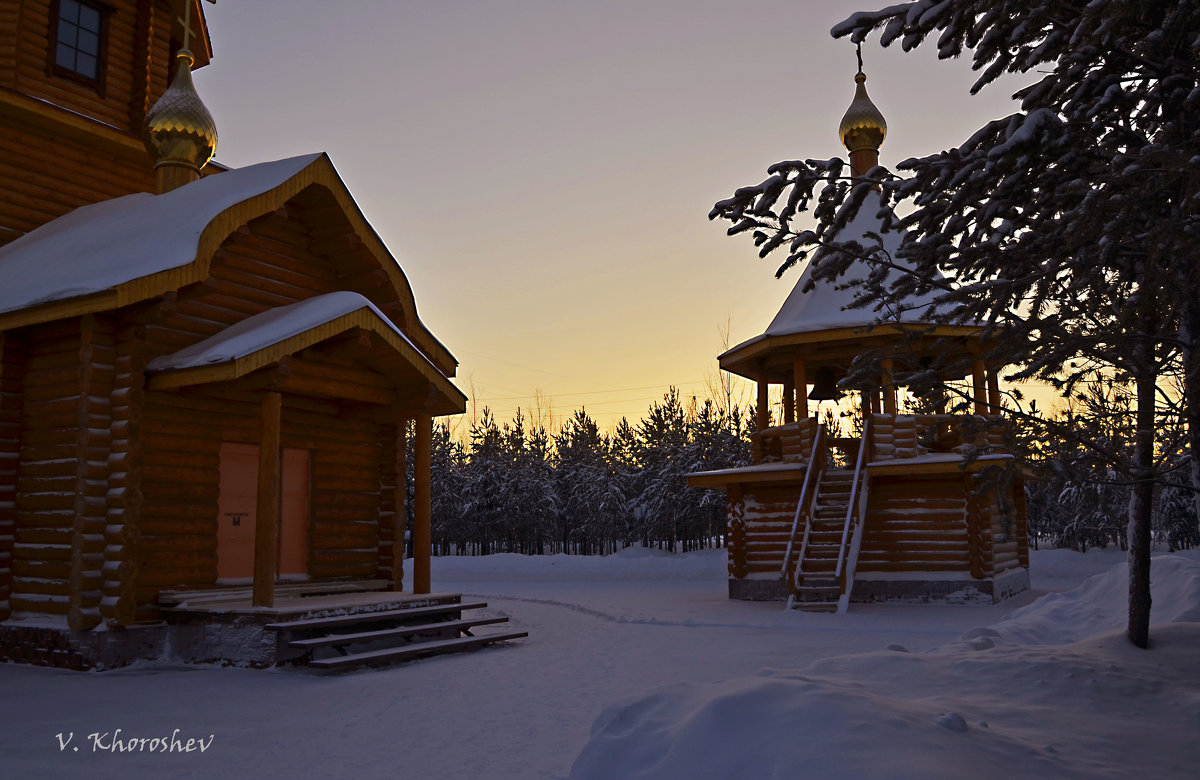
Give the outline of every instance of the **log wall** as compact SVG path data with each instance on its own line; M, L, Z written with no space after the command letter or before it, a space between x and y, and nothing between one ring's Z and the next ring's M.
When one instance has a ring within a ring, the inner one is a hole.
M22 397L24 380L25 347L23 340L12 334L0 333L0 620L8 619L11 611L9 605L12 583L12 558L16 519L16 501L20 447Z
M380 499L377 570L375 577L393 581L393 590L400 590L402 585L404 555L405 551L404 532L407 522L407 468L405 447L407 422L383 424L379 426L380 440Z
M779 575L790 536L801 486L766 486L747 485L737 505L739 532L735 533L731 523L730 575L737 578L756 575ZM735 564L735 560L744 562L744 566ZM799 528L797 536L803 534L803 528Z
M967 505L962 476L955 473L951 478L931 478L906 477L898 479L873 478L869 489L867 513L857 567L857 572L940 571L967 571L970 567L970 542L965 514Z
M364 418L351 418L285 407L283 431L284 446L307 449L311 452L310 541L309 575L314 578L374 578L379 567L381 487L380 465L381 457L380 435L377 424Z
M77 207L136 192L152 192L155 188L153 165L139 140L146 111L166 90L170 68L171 29L176 12L166 0L108 0L106 64L102 90L53 73L49 66L51 0L8 0L0 5L0 86L12 92L0 102L0 179L5 182L6 197L0 201L0 246Z
M0 79L6 86L134 134L141 132L139 118L131 114L131 106L156 101L167 86L171 24L175 13L168 4L157 0L104 0L107 7L105 69L101 89L52 73L49 67L49 45L53 36L50 28L52 0L11 0L4 4L5 12L0 18L0 24L12 25L4 31L12 36L8 51L0 51Z
M228 238L212 262L210 279L181 290L173 301L163 307L159 316L147 326L147 338L155 354L169 354L214 334L255 314L339 289L333 272L325 261L308 252L309 234L303 226L281 214L270 214L255 220Z
M97 154L94 146L68 137L51 135L22 121L16 121L0 112L0 180L4 181L5 197L0 200L0 246L80 206L137 192L148 192L154 190L154 174L149 155L140 150L119 154Z
M141 439L144 399L144 371L146 362L145 331L144 327L127 325L117 330L113 384L110 402L112 417L106 516L101 615L113 625L128 625L136 619L137 552L140 514L143 503L142 482L143 457Z
M39 328L35 338L30 338L25 369L13 552L12 609L66 614L73 630L89 628L98 623L105 541L107 477L111 422L109 403L115 358L113 326L108 319L87 316Z

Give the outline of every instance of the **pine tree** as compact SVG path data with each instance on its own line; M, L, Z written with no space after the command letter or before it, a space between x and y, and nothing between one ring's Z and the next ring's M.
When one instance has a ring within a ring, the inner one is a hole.
M1093 0L1088 3L1028 3L1011 0L913 0L874 12L855 14L832 31L860 42L877 29L885 46L899 40L906 51L932 39L944 59L970 52L979 75L974 92L1006 73L1039 74L1037 82L1019 92L1020 111L983 126L957 149L900 163L901 179L878 168L867 175L881 183L885 200L911 209L890 227L909 231L898 257L882 257L870 247L827 247L814 256L819 278L835 278L854 258L869 255L878 268L906 271L892 276L876 271L861 287L861 303L898 300L933 289L943 291L937 311L960 322L985 321L996 349L989 359L1018 366L1016 378L1036 376L1055 381L1069 394L1077 382L1099 370L1127 378L1135 390L1135 450L1125 466L1133 486L1129 508L1130 640L1146 647L1150 612L1149 551L1155 477L1157 383L1164 367L1181 358L1185 374L1185 406L1192 453L1200 453L1200 265L1195 261L1200 180L1195 171L1200 149L1200 4L1183 0ZM781 271L832 239L870 192L844 178L842 161L789 161L772 166L769 179L717 204L712 214L735 222L730 232L753 232L761 254L788 247ZM815 231L793 227L796 217L811 207L820 224ZM1192 456L1193 486L1200 489L1200 460Z

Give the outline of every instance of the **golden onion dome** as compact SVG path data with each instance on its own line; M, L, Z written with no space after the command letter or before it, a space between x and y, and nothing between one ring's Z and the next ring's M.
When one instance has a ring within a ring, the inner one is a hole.
M146 116L143 138L144 144L157 165L171 164L189 166L199 170L214 157L217 140L216 124L195 89L191 77L191 68L195 59L189 50L181 49L176 56L178 63L174 80Z
M843 143L850 152L866 149L878 150L882 144L887 132L887 123L880 111L869 98L865 86L866 75L860 71L854 76L857 85L854 98L842 119L839 128L839 134Z

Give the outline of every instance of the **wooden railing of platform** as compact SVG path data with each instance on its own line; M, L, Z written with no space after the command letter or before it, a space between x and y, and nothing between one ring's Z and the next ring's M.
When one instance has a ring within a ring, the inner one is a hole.
M865 467L867 453L871 451L872 439L872 421L869 417L865 422L863 437L859 445L854 473L835 574L839 582L840 592L838 603L838 611L843 612L847 610L857 564L858 553L861 547L861 541L868 497L869 484Z
M809 466L806 471L804 483L798 502L780 574L781 578L787 579L792 557L796 535L802 521L804 525L805 531L797 564L799 567L810 537L812 514L820 480L827 458L827 448L824 424L817 423L813 445L810 450Z

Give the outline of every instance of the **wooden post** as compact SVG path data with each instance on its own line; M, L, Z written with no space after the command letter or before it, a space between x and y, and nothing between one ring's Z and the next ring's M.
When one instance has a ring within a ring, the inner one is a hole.
M797 357L794 362L793 369L793 381L796 395L795 399L797 420L806 420L809 415L808 408L806 363L802 357Z
M882 363L882 367L883 373L881 378L881 382L883 397L883 410L885 414L896 415L898 410L897 393L892 379L893 361L890 359L885 359Z
M272 607L274 603L274 583L277 571L277 549L280 513L280 472L281 468L280 445L281 413L281 394L277 392L266 392L261 405L261 431L260 435L254 548L253 607Z
M406 457L407 431L407 420L402 418L396 422L395 453L395 462L394 513L392 547L392 591L403 591L403 584L405 545L404 535L406 527L407 470Z
M762 431L770 426L770 417L768 401L768 395L769 387L767 371L765 367L760 370L757 382L757 430Z
M784 380L783 388L784 424L794 423L796 419L795 414L795 405L794 401L795 391L794 378L789 378Z
M987 412L986 377L986 367L984 361L980 360L975 360L973 364L973 390L974 414L979 415L985 415Z
M418 594L429 593L431 589L430 570L431 546L431 470L432 416L426 413L421 413L416 416L414 477L415 481L414 504L413 565L414 573L413 592Z
M1000 414L1002 407L1002 399L998 384L998 369L992 366L987 373L987 382L989 403L991 407L990 414Z

